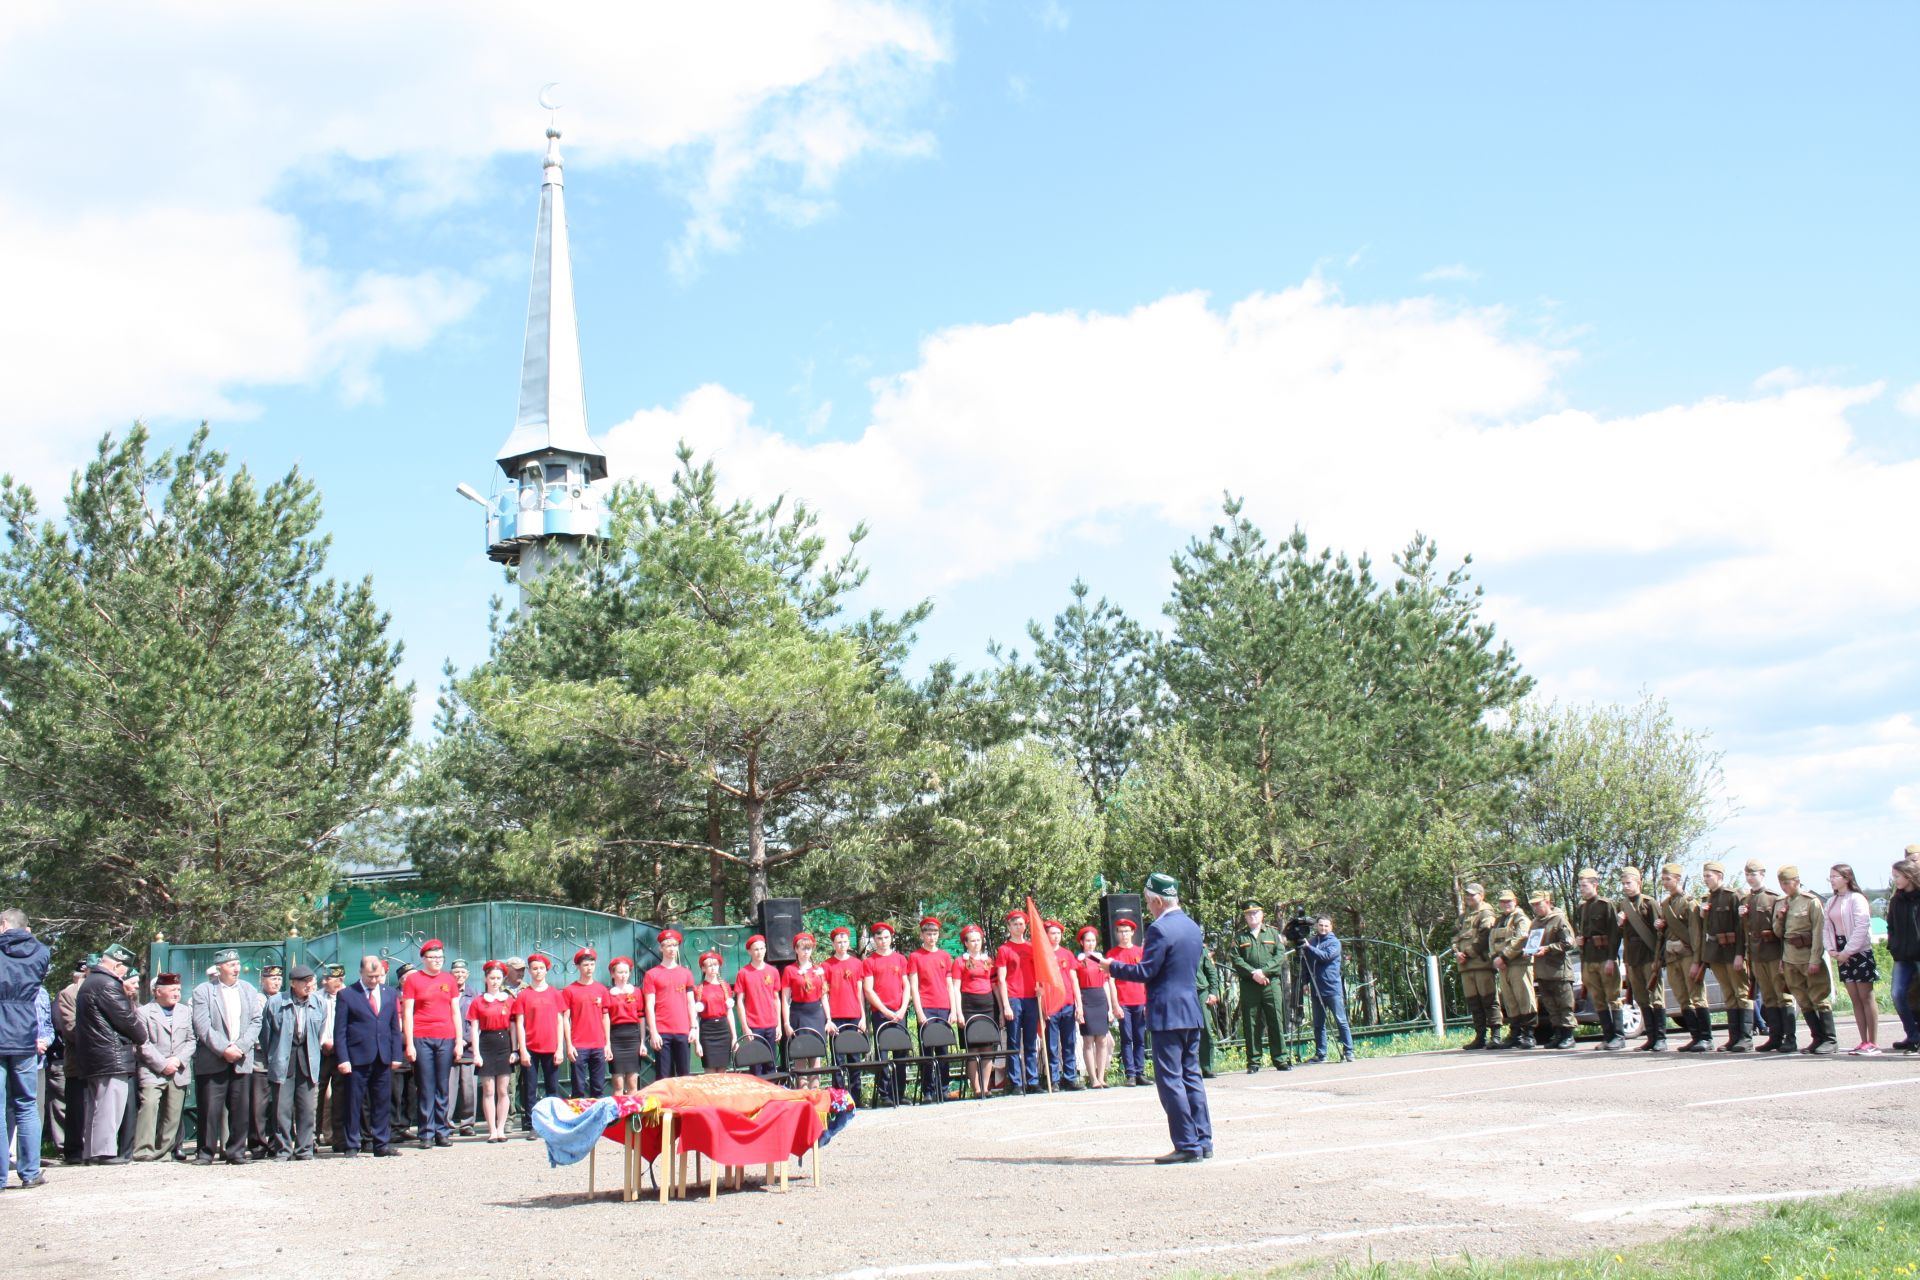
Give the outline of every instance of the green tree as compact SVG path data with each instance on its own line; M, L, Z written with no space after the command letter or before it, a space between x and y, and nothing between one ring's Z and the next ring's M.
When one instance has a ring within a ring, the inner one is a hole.
M1725 791L1720 752L1711 749L1709 735L1676 724L1666 701L1645 693L1636 704L1528 705L1520 712L1519 725L1543 738L1548 751L1521 783L1510 826L1518 857L1538 870L1563 901L1573 901L1577 869L1592 866L1612 887L1620 870L1631 865L1653 873L1663 862L1693 862L1707 837L1732 811Z
M290 925L311 929L320 921L312 904L333 885L339 860L359 856L360 824L388 801L409 725L411 688L395 683L401 646L389 640L368 581L345 587L322 577L328 542L316 534L321 505L313 484L295 472L263 488L209 447L204 426L181 451L148 458L148 434L138 423L122 441L107 438L70 488L64 524L38 518L34 495L8 477L0 487L6 542L0 570L0 875L18 882L27 909L80 946L149 935L162 926L196 939L283 935Z

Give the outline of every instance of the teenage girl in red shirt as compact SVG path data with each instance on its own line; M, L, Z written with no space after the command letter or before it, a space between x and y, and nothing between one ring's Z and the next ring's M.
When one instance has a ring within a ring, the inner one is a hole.
M1112 1010L1118 1005L1113 981L1099 962L1099 930L1090 925L1080 929L1078 939L1081 949L1071 971L1079 989L1078 1020L1085 1057L1085 1077L1092 1089L1104 1089L1113 1048L1111 1032Z
M495 959L483 965L485 990L470 1002L468 1016L484 1117L488 1124L488 1143L507 1141L506 1129L510 1116L514 1066L513 1040L514 998L505 992L505 966Z
M640 990L632 983L633 963L630 957L622 956L614 959L610 967L613 984L608 990L607 1004L611 1069L611 1088L614 1095L638 1093L641 1059L645 1054L643 1043L644 1002Z
M824 1037L827 1033L826 1003L827 987L827 970L812 961L817 942L809 932L800 932L793 939L796 963L788 967L783 977L782 999L785 1037L790 1042L799 1029L811 1029ZM789 1068L810 1068L818 1062L817 1058L789 1059Z
M703 1072L724 1072L730 1068L732 1053L737 1041L732 1015L733 1001L729 988L720 978L723 956L711 951L700 956L701 977L693 992L694 1009L698 1017L698 1039L693 1051L701 1058Z
M1000 1025L998 1001L995 995L995 959L984 951L984 932L977 924L966 924L961 931L963 953L955 960L959 985L963 1028L977 1017L988 1018L994 1025L997 1033ZM990 1091L995 1059L985 1056L968 1060L967 1071L969 1082L976 1097L985 1097ZM964 1052L966 1042L963 1034L962 1047Z

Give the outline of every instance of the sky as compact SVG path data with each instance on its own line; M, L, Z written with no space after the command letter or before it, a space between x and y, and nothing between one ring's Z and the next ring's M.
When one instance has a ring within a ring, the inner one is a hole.
M535 95L556 81L589 415L618 475L661 481L684 439L740 494L804 498L833 533L866 522L870 605L936 601L918 656L973 664L1065 605L1074 578L1157 625L1175 552L1211 527L1229 491L1264 528L1386 560L1418 530L1473 564L1488 613L1548 698L1578 703L1660 697L1723 752L1731 806L1712 851L1815 866L1850 860L1869 886L1920 832L1920 165L1919 6L1730 5L885 3L873 0L621 5L143 3L97 8L28 1L0 8L0 258L8 286L0 466L54 499L102 435L142 418L166 445L208 420L217 446L263 476L297 465L322 487L334 574L374 577L426 718L444 666L479 662L502 572L485 558L481 513L452 489L502 483L492 459L512 425L546 114Z

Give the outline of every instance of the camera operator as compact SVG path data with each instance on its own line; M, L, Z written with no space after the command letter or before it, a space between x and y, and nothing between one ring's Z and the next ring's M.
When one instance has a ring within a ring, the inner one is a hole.
M1290 1028L1302 1026L1304 1019L1303 1002L1308 982L1303 946L1315 935L1314 919L1306 913L1302 903L1294 903L1291 914L1282 928L1282 934L1289 952L1291 961L1288 969L1287 998L1287 1020Z

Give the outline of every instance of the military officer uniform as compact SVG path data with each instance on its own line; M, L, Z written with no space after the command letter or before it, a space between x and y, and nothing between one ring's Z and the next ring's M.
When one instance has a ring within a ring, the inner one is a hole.
M1499 979L1499 993L1508 1030L1506 1041L1495 1040L1489 1043L1489 1049L1534 1049L1533 1026L1537 1010L1534 993L1533 959L1524 949L1533 924L1520 908L1513 890L1504 890L1499 895L1498 922L1490 937L1490 945Z
M1545 890L1537 890L1529 897L1534 909L1534 927L1541 932L1541 942L1534 955L1534 974L1538 988L1541 1011L1548 1029L1543 1047L1554 1049L1572 1049L1577 1022L1574 1001L1574 972L1570 959L1577 946L1575 933L1566 916L1553 906L1551 894Z
M1666 1013L1660 933L1656 926L1659 906L1652 896L1641 892L1642 881L1637 868L1629 868L1620 875L1624 893L1617 906L1622 938L1623 970L1628 997L1640 1008L1647 1035L1640 1051L1667 1052Z
M1613 1051L1624 1049L1625 1043L1620 1030L1621 1005L1619 964L1620 926L1616 906L1598 892L1599 872L1584 867L1577 873L1579 882L1593 884L1595 891L1592 898L1584 898L1575 906L1574 923L1581 959L1581 982L1593 1007L1602 1037L1599 1049Z
M1744 865L1750 889L1743 902L1741 914L1744 938L1746 966L1758 990L1758 999L1766 1024L1769 1038L1758 1047L1759 1052L1793 1052L1797 1038L1791 1002L1787 997L1783 969L1783 942L1775 927L1775 918L1782 896L1764 888L1762 878L1767 868L1759 859L1751 859Z
M1491 935L1498 918L1492 906L1483 901L1484 888L1475 882L1463 887L1466 894L1483 897L1477 905L1469 905L1458 918L1452 944L1459 970L1462 990L1472 1017L1475 1036L1464 1048L1469 1050L1486 1049L1490 1032L1497 1035L1501 1020L1491 948Z
M1710 883L1700 903L1703 941L1703 959L1719 986L1727 1013L1729 1037L1722 1049L1727 1052L1744 1053L1753 1050L1750 1026L1751 1001L1747 994L1740 896L1736 890L1722 883L1717 889ZM1712 876L1724 876L1724 866L1716 861L1709 861L1702 870Z
M1284 944L1279 930L1267 925L1251 929L1243 916L1243 925L1232 937L1229 963L1238 977L1242 1027L1246 1048L1248 1073L1259 1071L1263 1034L1271 1064L1284 1070L1290 1067L1282 1027L1285 968ZM1243 913L1262 909L1258 902L1243 903ZM1252 978L1257 971L1269 980L1263 984Z
M1706 1002L1702 968L1704 944L1699 906L1684 890L1684 869L1679 863L1668 863L1662 867L1663 877L1671 877L1674 883L1661 903L1657 920L1664 944L1667 978L1674 991L1678 1020L1691 1037L1688 1044L1682 1046L1680 1052L1708 1052L1712 1049L1710 1013Z
M1202 1078L1212 1079L1216 1075L1213 1068L1215 1043L1214 1030L1215 1005L1208 1002L1210 997L1217 998L1225 993L1219 968L1210 949L1203 949L1197 973L1198 996L1202 1006L1200 1061Z
M1830 1002L1831 980L1821 947L1825 920L1822 901L1799 886L1797 866L1781 867L1778 876L1786 895L1775 909L1775 931L1783 940L1783 965L1785 985L1814 1035L1813 1043L1801 1052L1820 1055L1836 1053L1837 1040Z

